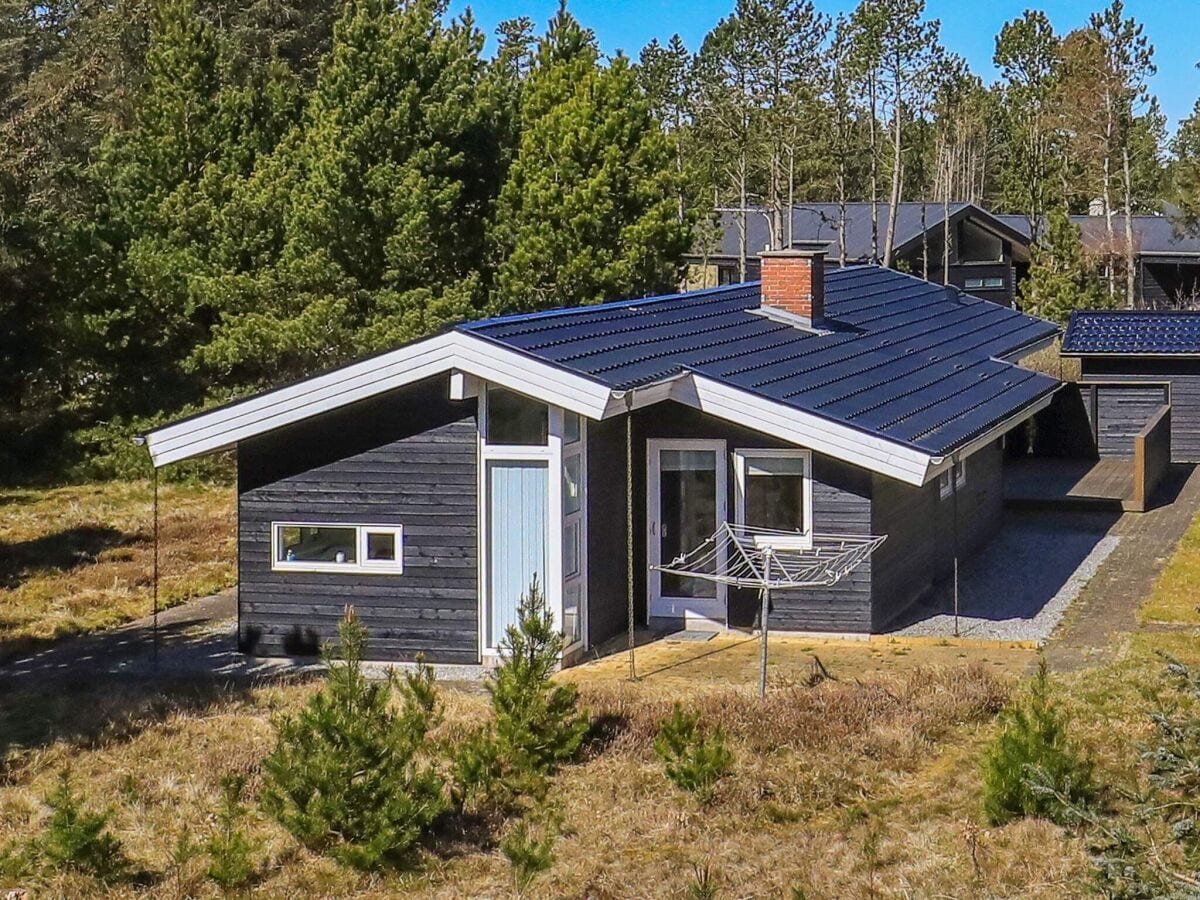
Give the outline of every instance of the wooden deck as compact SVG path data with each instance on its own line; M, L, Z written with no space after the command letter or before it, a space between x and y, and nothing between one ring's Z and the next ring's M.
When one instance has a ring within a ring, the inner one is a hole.
M1020 507L1067 508L1121 511L1135 508L1134 498L1133 465L1130 459L1107 459L1096 461L1040 458L1036 459L1009 461L1005 474L1005 500L1008 505Z

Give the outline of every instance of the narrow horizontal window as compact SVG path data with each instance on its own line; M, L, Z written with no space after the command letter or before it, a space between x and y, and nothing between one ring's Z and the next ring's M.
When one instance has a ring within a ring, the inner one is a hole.
M355 525L316 523L272 523L273 568L282 571L383 573L396 574L403 570L402 525Z
M1005 279L1002 277L978 277L965 279L964 285L966 290L977 289L1001 289L1005 287Z

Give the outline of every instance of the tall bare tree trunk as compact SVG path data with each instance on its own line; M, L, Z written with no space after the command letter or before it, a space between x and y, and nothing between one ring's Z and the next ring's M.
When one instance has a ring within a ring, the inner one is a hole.
M1107 238L1106 256L1108 292L1111 299L1115 294L1115 235L1111 197L1111 159L1115 126L1115 119L1111 86L1106 91L1106 111L1105 140L1103 166L1103 182L1102 186Z
M1135 304L1135 252L1132 215L1132 207L1133 203L1130 149L1127 137L1123 144L1122 152L1124 191L1124 204L1126 287L1126 303L1129 308L1133 308Z
M879 160L877 130L877 91L875 74L871 73L868 80L869 108L870 189L871 193L871 262L879 263L878 241L879 233L879 205L878 172Z
M889 218L884 250L883 265L888 268L892 265L895 239L895 231L901 194L902 172L902 104L900 96L901 82L901 75L898 62L893 67L894 108L892 178L890 189L890 203Z

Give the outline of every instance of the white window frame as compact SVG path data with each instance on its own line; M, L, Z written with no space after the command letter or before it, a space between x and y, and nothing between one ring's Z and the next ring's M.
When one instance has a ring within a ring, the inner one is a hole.
M381 524L346 523L324 521L320 522L272 521L271 526L271 548L272 570L286 572L398 575L403 573L403 526L395 523ZM356 562L350 563L279 560L281 544L281 530L286 527L355 529ZM379 533L390 534L394 537L396 549L396 560L367 560L367 535Z
M662 563L660 537L657 530L661 527L661 452L665 450L691 450L712 451L715 457L716 485L716 507L714 528L727 521L728 465L726 440L720 439L671 439L651 438L646 440L646 525L644 534L649 570L646 582L647 595L646 622L654 618L682 618L687 621L707 621L728 624L727 585L718 581L715 598L676 598L662 593L662 572L653 567ZM717 548L716 570L724 571L727 564L726 546L719 544Z
M813 528L812 487L813 481L812 450L793 448L777 449L739 448L733 452L735 480L735 523L746 526L746 505L747 465L749 460L757 458L798 458L804 461L803 483L804 533L794 535L756 536L755 540L756 546L768 546L784 549L811 549L813 542Z
M967 483L966 460L964 459L953 464L938 476L939 495L942 500L950 497L955 491L963 489ZM952 482L951 473L954 473Z
M546 604L552 615L555 631L562 632L562 555L563 547L562 524L562 476L563 408L528 394L523 395L532 401L544 404L548 409L548 436L546 445L511 445L488 443L488 391L493 387L523 394L506 386L480 380L478 394L478 435L477 444L478 466L478 584L479 612L478 645L481 659L493 659L499 656L499 639L489 647L490 598L489 507L488 464L492 462L517 461L540 461L546 463L548 481L547 496L546 572L539 574Z

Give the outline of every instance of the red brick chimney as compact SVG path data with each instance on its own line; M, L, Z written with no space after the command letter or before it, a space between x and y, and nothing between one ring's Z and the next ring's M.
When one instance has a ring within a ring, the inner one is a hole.
M825 242L796 242L791 249L765 251L761 253L761 305L765 310L782 312L802 320L799 324L820 328L824 318L824 259L829 245Z

